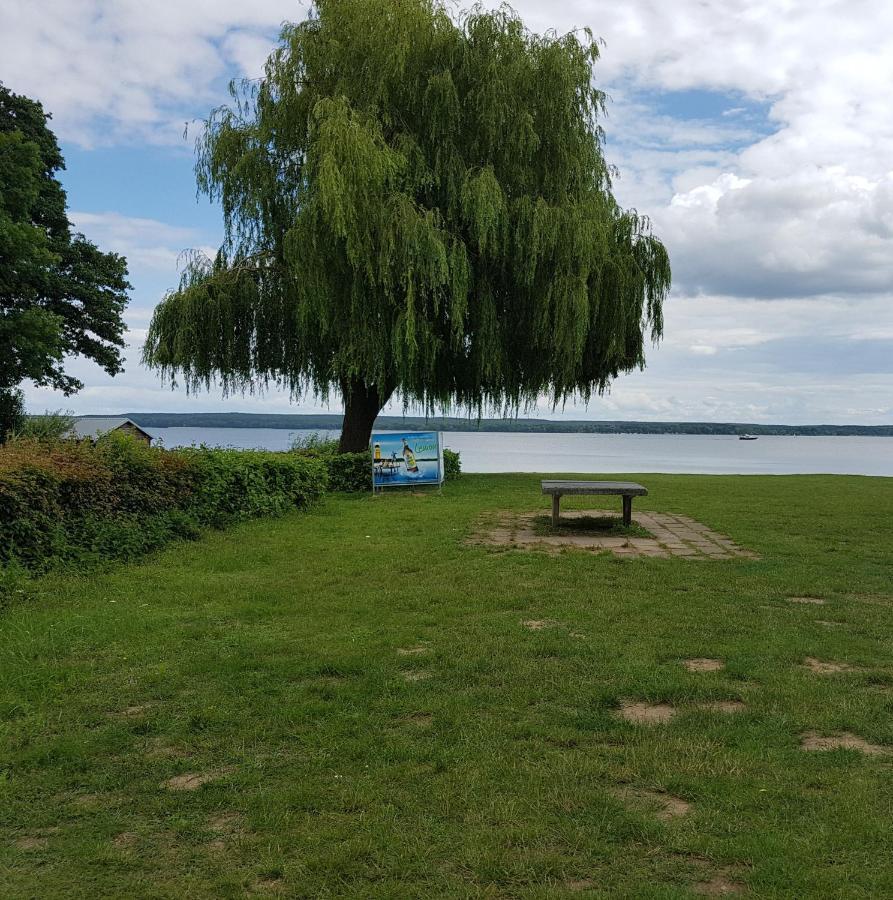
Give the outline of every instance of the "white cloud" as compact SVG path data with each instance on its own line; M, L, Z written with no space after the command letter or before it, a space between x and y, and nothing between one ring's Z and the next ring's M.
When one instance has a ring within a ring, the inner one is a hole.
M4 63L4 77L10 90L39 98L54 116L54 125L61 138L88 146L126 141L178 142L185 121L204 113L223 98L223 84L232 74L256 77L283 20L301 16L301 5L292 0L152 0L43 0L39 3L0 0L0 57Z
M162 274L175 280L183 250L197 249L213 255L216 249L204 243L207 238L194 228L174 225L147 218L130 217L114 212L93 213L80 211L69 211L69 217L76 229L82 231L105 252L112 251L126 256L131 272L139 270Z
M655 212L655 219L670 248L679 286L687 292L707 291L768 298L846 293L878 293L893 284L893 172L875 180L850 172L843 166L805 169L775 178L759 174L749 178L726 172L707 183L676 194L668 206Z
M725 132L723 113L700 133L701 124L675 126L684 152L674 152L674 136L655 129L659 147L649 153L642 148L648 111L636 110L632 122L621 121L613 159L627 175L616 186L621 199L648 211L670 248L678 287L689 294L701 291L768 298L882 291L893 284L893 135L888 86L893 80L893 6L884 3L782 4L770 1L662 3L640 0L608 13L604 4L581 1L562 6L565 22L589 23L607 39L601 70L609 81L619 78L663 90L704 89L727 91L755 100L771 100L769 116L773 134L755 137L733 153L715 144L739 139ZM629 139L623 128L633 125Z
M880 294L863 297L857 300L836 295L820 297L782 299L769 304L761 300L701 294L693 297L675 297L665 306L666 336L660 349L651 355L654 360L669 355L685 355L691 352L701 355L727 354L731 351L750 350L774 342L799 342L805 354L815 345L888 339L889 331L872 323L884 322L889 315L890 301L888 295ZM716 354L693 350L697 347L710 347Z

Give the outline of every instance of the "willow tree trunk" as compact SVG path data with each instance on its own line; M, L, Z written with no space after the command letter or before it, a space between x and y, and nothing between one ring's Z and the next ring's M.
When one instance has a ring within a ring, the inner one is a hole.
M353 379L341 385L345 408L338 452L362 452L368 450L373 426L376 418L393 393L393 389L380 390L377 385L368 385L360 379Z

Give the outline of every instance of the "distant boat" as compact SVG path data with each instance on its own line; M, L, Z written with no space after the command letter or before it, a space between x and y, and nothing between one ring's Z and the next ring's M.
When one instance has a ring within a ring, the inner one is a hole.
M739 434L739 440L750 441L757 440L759 436L748 434Z

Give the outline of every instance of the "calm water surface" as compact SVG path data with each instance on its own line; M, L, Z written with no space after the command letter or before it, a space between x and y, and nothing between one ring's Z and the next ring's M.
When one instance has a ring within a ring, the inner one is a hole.
M893 476L893 437L808 437L764 436L755 441L740 441L734 436L674 435L629 435L445 432L445 446L460 452L464 472L684 473L725 474L798 474L815 473ZM210 446L283 450L312 434L335 437L335 433L262 429L214 428L147 428L167 448L203 443Z

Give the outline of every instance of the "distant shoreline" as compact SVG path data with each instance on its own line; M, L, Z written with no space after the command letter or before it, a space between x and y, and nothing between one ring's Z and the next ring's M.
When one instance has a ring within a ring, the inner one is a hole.
M854 436L893 437L893 424L876 426L844 425L791 425L743 423L605 421L527 419L472 419L453 417L417 417L381 416L374 426L381 430L434 430L460 432L543 433L726 435L752 434L759 436ZM239 428L297 430L341 431L342 416L337 414L191 413L122 413L144 428L190 427L197 428Z

